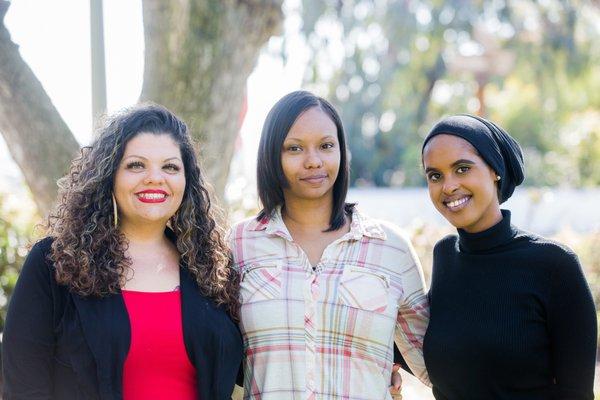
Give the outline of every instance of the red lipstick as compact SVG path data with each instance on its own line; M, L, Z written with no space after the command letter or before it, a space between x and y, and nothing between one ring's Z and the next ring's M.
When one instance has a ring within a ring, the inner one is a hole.
M138 199L139 200L144 203L161 203L165 201L169 194L163 190L154 190L150 189L135 193Z

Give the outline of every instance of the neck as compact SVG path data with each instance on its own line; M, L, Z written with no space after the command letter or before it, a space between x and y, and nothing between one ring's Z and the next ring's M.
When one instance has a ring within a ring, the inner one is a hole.
M154 246L163 244L167 240L164 232L166 227L166 223L157 223L153 224L151 223L137 224L127 223L124 221L120 229L121 231L127 239L130 245L147 246Z
M503 217L501 211L499 207L498 207L491 211L489 215L476 226L472 227L465 227L464 230L469 233L477 233L482 232L490 228L495 225L501 221Z
M321 231L328 229L330 225L330 220L332 212L333 204L332 198L321 200L294 200L286 199L285 204L282 210L282 216L285 222L304 229L315 229Z

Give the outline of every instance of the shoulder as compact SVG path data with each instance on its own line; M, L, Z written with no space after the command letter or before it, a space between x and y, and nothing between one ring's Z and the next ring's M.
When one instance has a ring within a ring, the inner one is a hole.
M514 241L519 245L523 247L533 257L547 261L551 264L561 264L565 262L579 264L578 258L574 251L568 246L559 242L533 233L518 229Z
M47 288L51 286L56 286L56 281L54 275L54 267L53 262L49 259L53 238L47 237L36 242L31 248L24 262L19 275L18 285L31 287L31 285L40 288Z
M408 232L397 225L389 221L372 218L359 214L362 238L363 237L368 239L369 252L373 249L373 255L377 254L380 263L387 265L402 266L410 268L416 267L421 269L417 254L413 246ZM361 236L355 234L354 238L359 239Z
M30 253L50 254L52 243L54 242L54 238L50 236L48 236L38 240L32 245Z
M436 243L433 250L434 254L439 253L444 253L449 251L453 251L456 247L456 243L458 239L458 234L448 234L437 242Z
M363 221L365 232L368 235L382 240L392 246L407 250L411 248L411 243L410 236L406 230L391 222L386 220L377 219L369 217L361 213L360 216Z
M53 268L53 264L49 257L52 251L51 247L54 240L52 237L46 237L41 239L34 243L29 252L24 263L24 267L29 265L33 265L39 269L44 270L49 270Z
M254 234L264 231L265 224L264 221L259 221L256 216L254 216L242 220L235 223L231 226L229 233L229 240L232 241L240 240L246 236Z
M228 241L233 258L234 268L238 268L250 259L267 254L277 254L281 255L283 247L280 239L268 231L267 227L269 220L257 220L255 216L243 220L234 224L229 233Z

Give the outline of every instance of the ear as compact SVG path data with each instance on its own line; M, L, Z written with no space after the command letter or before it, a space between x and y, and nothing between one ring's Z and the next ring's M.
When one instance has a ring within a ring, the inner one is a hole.
M493 181L497 184L501 180L501 176L497 173L490 167L488 166L489 173L492 180Z
M498 202L500 203L501 195L500 187L501 185L501 181L502 177L494 171L491 169L490 168L491 174L491 179L493 180L496 187L496 193Z

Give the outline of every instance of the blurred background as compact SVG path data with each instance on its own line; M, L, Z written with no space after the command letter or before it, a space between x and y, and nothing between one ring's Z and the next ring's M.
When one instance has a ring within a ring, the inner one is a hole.
M428 277L433 243L452 230L429 202L419 159L422 139L436 121L447 114L468 112L493 119L519 140L525 152L527 179L505 206L512 210L516 225L565 242L578 253L598 305L600 299L600 3L596 1L558 0L501 0L479 1L449 0L190 0L171 2L156 0L111 0L71 1L0 0L0 193L0 331L8 300L29 245L44 234L36 225L51 208L56 194L56 180L63 175L79 146L91 143L99 116L148 99L166 105L187 121L196 139L202 163L231 222L257 211L255 160L261 126L270 107L284 94L303 87L331 100L341 113L349 141L352 168L350 197L366 213L396 222L410 233ZM429 390L405 377L404 400L432 398Z

